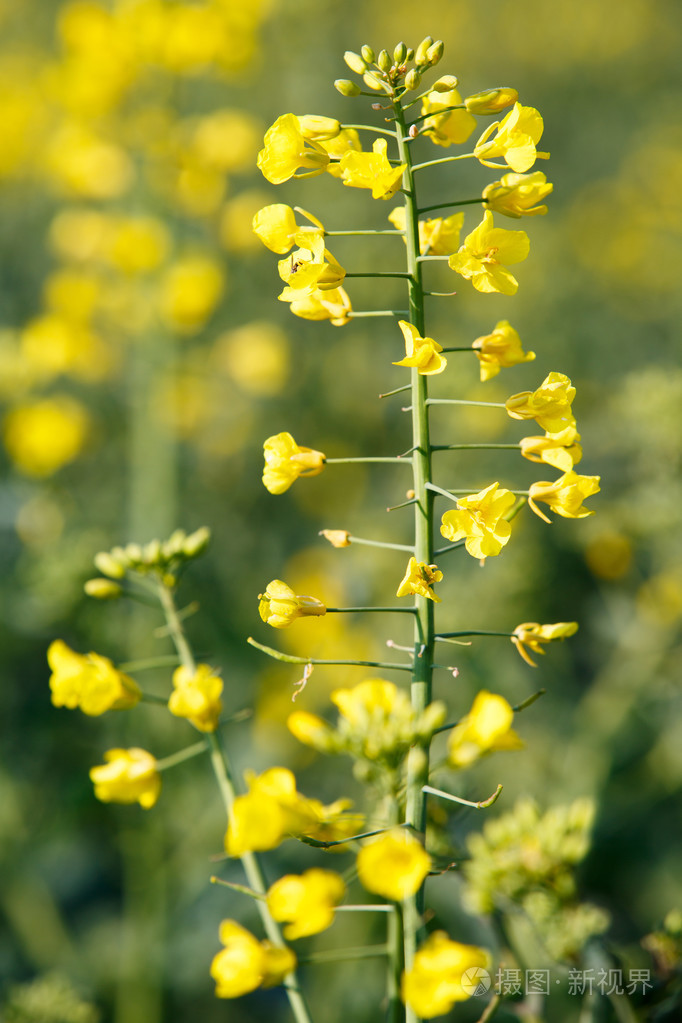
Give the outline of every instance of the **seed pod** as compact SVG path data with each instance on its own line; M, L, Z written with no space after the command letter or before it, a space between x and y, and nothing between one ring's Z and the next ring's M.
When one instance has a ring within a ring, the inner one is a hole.
M344 54L344 61L351 70L359 74L364 74L368 66L367 62L358 54L352 51L346 51Z
M334 81L334 86L341 95L348 97L353 97L359 95L361 92L360 86L350 80L342 79Z
M403 63L406 59L408 50L406 44L403 42L399 42L394 49L393 56L394 62L399 65Z
M375 54L373 48L366 44L361 47L361 57L365 60L367 64L374 62L375 58Z

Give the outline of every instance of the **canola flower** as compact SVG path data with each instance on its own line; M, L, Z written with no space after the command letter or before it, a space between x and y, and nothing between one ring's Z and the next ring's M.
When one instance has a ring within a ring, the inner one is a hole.
M536 148L544 129L543 119L536 109L516 102L513 108L501 122L495 122L488 127L479 139L473 153L483 165L496 167L500 165L490 161L496 158L503 158L510 168L517 173L527 172L538 158L547 159L550 154L538 152Z
M538 463L545 463L565 472L569 471L582 459L582 448L580 444L580 438L575 426L568 426L564 429L553 433L546 433L543 437L537 436L522 438L520 444L522 456L529 460Z
M507 368L535 359L535 352L524 352L519 334L510 324L508 320L501 320L496 325L491 334L479 337L472 343L472 347L480 364L480 378L483 383L499 374L501 368Z
M318 599L312 596L298 595L285 583L280 580L272 580L268 585L264 593L259 596L259 612L261 619L274 628L285 628L298 618L310 616L321 616L326 614L326 606Z
M421 115L427 115L423 121L422 134L426 135L436 144L446 148L453 144L465 143L476 128L476 120L464 105L458 90L454 88L446 91L434 90L422 98Z
M537 171L529 174L508 173L502 176L500 181L492 183L484 188L482 196L488 209L506 216L515 218L547 214L547 206L541 203L553 190L553 184L549 183L542 172Z
M303 170L309 173L323 173L328 166L329 156L319 143L311 136L311 132L305 133L300 118L293 114L285 114L278 118L265 134L264 147L258 154L257 165L266 179L273 184L281 184L295 175L298 170Z
M530 486L528 501L530 507L538 516L548 523L552 521L538 508L537 502L546 503L551 510L564 518L583 518L591 515L595 512L584 507L583 502L586 498L599 492L600 477L580 475L571 470L564 473L559 479L552 482L536 482Z
M372 198L386 200L392 198L399 188L406 165L401 163L396 167L392 167L387 157L387 143L385 139L377 139L373 144L372 153L361 153L351 150L344 154L340 162L340 170L344 185L372 190Z
M435 931L416 952L412 967L404 975L402 981L402 997L419 1018L428 1019L448 1013L457 1002L466 1000L473 992L468 984L466 991L462 984L463 975L467 971L489 970L492 958L484 949L452 941L444 931Z
M505 517L515 503L515 499L513 494L495 482L480 492L457 499L457 510L446 511L442 516L440 531L445 538L453 542L464 538L467 552L473 557L480 559L497 555L508 542L511 535L511 524Z
M284 977L296 967L296 956L289 948L273 946L270 941L260 941L236 921L228 919L221 922L219 933L219 939L224 948L213 958L210 970L211 976L216 982L216 996L220 998L236 998L262 987L271 987L282 983Z
M529 651L535 654L546 654L542 645L567 638L575 634L578 629L578 622L564 622L544 625L534 622L526 622L517 626L512 633L511 640L523 659L532 666L537 666L530 656Z
M482 221L475 230L468 235L457 253L451 255L448 261L450 267L464 278L471 281L475 289L483 293L499 293L507 295L514 295L518 288L518 282L507 268L507 264L519 263L527 258L530 246L528 237L524 231L512 231L494 227L492 212L487 210Z
M436 566L417 562L416 558L411 557L408 563L406 573L396 592L396 596L402 597L412 594L417 594L430 599L436 602L440 602L440 598L434 592L432 588L433 584L442 580L443 574Z
M342 877L334 871L316 868L312 868L301 875L287 875L281 878L270 887L267 894L268 907L275 921L288 923L283 931L284 937L290 941L316 934L328 928L333 923L335 915L334 911L345 895L346 887Z
M283 493L301 476L315 476L322 472L326 456L323 453L310 448L299 446L289 432L284 432L268 437L264 443L265 468L263 474L263 484L270 493L277 495Z
M168 700L168 708L174 716L186 718L201 732L214 732L217 727L220 714L222 710L222 702L220 698L223 688L223 681L209 665L199 664L194 672L190 671L183 665L179 666L173 674L174 691Z
M143 809L149 809L154 806L159 796L161 788L161 779L157 769L157 762L153 756L142 748L133 747L128 749L114 748L104 754L105 764L90 769L90 777L93 783L96 798L103 802L113 802L127 804L138 802Z
M446 217L428 218L418 222L420 254L449 255L459 247L460 235L464 220L464 213L456 213ZM404 208L399 206L392 210L388 217L389 222L399 231L405 232L406 216Z
M453 767L460 768L468 767L483 755L492 752L517 750L523 748L523 742L511 727L514 713L505 697L482 690L476 697L470 711L453 729L448 740L448 760Z
M377 839L371 841L364 845L358 855L356 864L360 881L367 890L396 902L401 901L416 893L431 869L431 859L417 838L404 829L395 828L386 832Z
M52 671L49 682L54 706L72 709L79 708L88 716L98 716L109 710L130 709L138 703L142 693L134 680L116 668L108 658L93 652L86 655L79 654L71 649L61 640L55 640L50 645L47 655L49 665Z
M516 419L534 419L540 427L551 433L557 433L569 427L575 427L575 419L572 413L572 403L576 392L569 378L564 374L552 371L535 391L525 391L511 396L504 402L509 416Z
M421 375L434 375L443 372L447 365L447 360L442 354L442 346L431 337L421 337L415 326L407 321L399 320L399 326L404 336L406 351L406 358L392 363L395 365L416 368Z

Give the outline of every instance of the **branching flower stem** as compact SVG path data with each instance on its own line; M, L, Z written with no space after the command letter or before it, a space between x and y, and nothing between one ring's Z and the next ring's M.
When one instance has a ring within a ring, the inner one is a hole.
M279 927L272 917L264 897L267 891L267 885L258 859L254 853L245 853L240 858L249 886L257 895L257 906L267 937L273 944L282 947L286 946ZM166 619L168 633L174 643L181 665L193 674L196 670L195 658L184 633L171 590L160 582L157 593ZM230 765L215 731L206 735L206 744L209 751L212 766L228 819L236 796ZM292 971L283 982L296 1023L312 1023L307 1006L300 989L296 973Z

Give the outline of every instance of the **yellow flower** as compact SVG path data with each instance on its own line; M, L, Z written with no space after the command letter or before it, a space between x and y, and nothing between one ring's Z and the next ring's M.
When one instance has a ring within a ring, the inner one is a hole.
M475 289L486 294L495 292L510 295L515 294L519 284L504 264L522 262L529 254L529 239L524 231L511 231L494 227L492 213L485 211L483 220L473 232L468 235L457 253L450 256L448 265L466 279L470 279Z
M520 174L530 169L538 158L548 159L549 153L538 153L535 148L543 133L543 119L535 108L523 106L517 102L501 122L495 122L489 126L477 142L474 153L481 163L487 166L499 166L490 162L491 158L503 158L511 169ZM491 137L496 128L498 132L492 140Z
M457 213L448 217L422 220L418 222L420 249L421 254L447 255L453 253L459 246L460 233L464 220L464 213ZM393 209L387 218L397 230L405 231L406 215L404 207L400 206Z
M287 719L287 726L289 730L299 742L321 752L329 753L333 751L335 744L332 730L328 723L318 716L306 711L293 711Z
M462 986L462 975L469 970L489 970L491 963L490 956L484 949L451 941L444 930L432 933L415 955L412 968L403 975L402 986L402 998L420 1019L428 1019L446 1014L456 1002L465 1000L474 992L467 983L467 991Z
M535 419L542 428L551 433L559 433L569 427L575 427L575 420L572 414L571 405L576 393L569 378L564 374L552 371L534 392L528 391L520 392L509 397L504 404L509 416L516 419L525 420Z
M317 289L307 292L286 287L278 297L280 301L289 302L292 313L302 318L316 321L329 319L333 326L341 326L349 322L351 311L351 305L349 297L343 288L338 288L328 291Z
M511 536L511 524L504 517L514 504L515 499L513 494L495 482L479 493L457 499L457 510L452 510L443 514L441 522L441 534L447 539L453 542L465 537L465 547L469 554L479 560L491 555L498 555Z
M528 653L526 647L536 654L544 654L541 644L564 639L573 635L578 631L578 622L566 622L543 625L532 622L526 622L516 627L511 637L511 641L515 646L522 658L530 665L537 666Z
M493 114L517 102L518 98L518 93L516 89L508 87L499 87L494 89L484 91L465 98L464 103L467 110L474 114L486 115Z
M293 940L319 933L331 926L334 920L334 909L343 899L346 888L342 877L336 872L312 867L301 875L287 875L281 878L270 887L267 894L267 904L273 918L279 922L289 922L283 932L286 940Z
M306 836L322 841L330 841L351 837L362 823L362 816L344 813L353 804L348 800L342 799L326 806L317 800L308 799L297 792L295 776L287 768L271 768L258 777L249 771L246 775L249 792L235 798L225 839L225 847L228 855L236 857L250 851L260 851L275 848L287 837Z
M201 732L212 732L216 730L222 707L221 695L223 688L223 681L208 664L200 664L193 673L183 666L178 666L173 675L174 691L171 695L168 704L169 711L175 716L186 718Z
M514 218L525 216L544 215L547 211L547 205L536 205L553 191L553 184L547 182L545 175L539 171L528 174L509 173L502 176L500 180L492 183L483 190L482 197L490 210Z
M522 456L531 461L548 464L564 472L570 471L582 458L582 449L580 445L580 436L577 432L575 426L568 426L564 429L555 433L546 433L544 437L525 437L520 442Z
M285 204L272 204L262 208L255 214L252 224L253 230L267 248L279 254L286 254L294 245L308 247L307 243L314 238L324 236L324 228L320 221L303 210L298 210L310 221L310 225L299 226L296 222L294 209Z
M469 714L464 717L451 732L448 744L448 758L451 765L457 768L468 767L482 755L489 752L519 750L523 745L522 740L511 728L514 712L509 703L501 696L482 690L477 694Z
M442 580L444 574L434 565L428 565L423 562L417 562L416 557L411 557L408 563L406 573L395 595L399 597L416 594L439 603L441 598L436 595L431 588L433 584Z
M84 445L90 426L88 414L82 405L70 397L61 395L43 399L29 401L14 408L7 413L3 426L4 442L9 456L18 469L26 475L34 477L45 477L51 475L76 458Z
M551 520L537 508L536 502L540 501L547 504L551 510L563 517L572 518L583 518L595 513L582 505L583 500L599 491L600 476L582 476L570 470L553 482L542 481L532 484L529 489L529 505L536 514L549 524Z
M387 143L385 139L378 139L374 142L372 153L349 151L344 154L339 165L345 186L371 189L373 198L378 199L390 199L399 188L406 165L402 164L396 167L392 167L386 155Z
M323 471L326 456L322 452L298 445L290 433L283 432L265 439L264 446L265 466L262 479L265 487L271 494L282 494L301 476L315 476Z
M318 233L309 235L305 240L305 247L296 249L288 257L278 262L278 270L281 278L294 290L305 290L309 292L317 290L335 290L345 278L345 270L336 262L331 254L325 247L323 237Z
M128 709L136 705L141 697L141 692L134 680L117 669L109 659L96 653L82 655L72 650L61 640L54 640L48 649L47 657L52 673L49 683L52 694L51 699L54 706L72 709L79 707L88 716L98 716L112 709Z
M280 984L286 975L296 968L296 957L290 949L274 946L268 941L259 941L248 931L235 921L227 919L221 922L219 933L221 943L225 946L212 960L210 971L212 977L216 982L216 996L222 998L235 998L261 987L270 987Z
M432 860L417 838L404 828L394 828L363 846L358 855L356 864L359 878L364 887L369 891L394 901L401 901L416 893L429 872Z
M149 216L117 218L111 226L106 254L107 261L127 275L145 274L157 268L164 259L170 246L170 241L167 229L162 221Z
M428 135L435 144L448 148L452 143L459 144L464 143L476 128L476 120L466 109L450 110L448 108L462 105L462 99L456 88L446 92L432 91L422 98L422 115L428 114L423 123L421 134Z
M93 783L96 798L103 802L113 802L127 804L138 802L145 809L151 808L157 801L161 788L161 778L158 772L156 759L144 749L134 747L127 749L115 748L104 753L105 765L99 765L91 769L89 775Z
M341 530L325 529L320 532L320 535L324 536L333 547L338 548L346 547L351 545L351 534L346 530Z
M420 375L433 375L443 372L447 364L447 359L439 354L443 347L430 337L421 337L416 327L407 321L401 320L399 325L404 337L406 350L406 357L400 361L392 363L396 365L417 368Z
M362 152L358 132L354 129L343 129L333 139L319 139L318 143L331 158L326 170L332 177L341 178L340 159L349 151Z
M480 364L480 379L484 382L496 376L502 367L506 368L535 359L535 352L524 352L520 338L516 330L511 326L506 319L498 322L491 334L477 338L472 345Z
M163 318L171 328L183 333L193 333L201 329L216 307L224 287L224 278L222 270L217 262L207 257L198 255L182 258L170 267L162 279L159 300L160 308Z
M322 115L312 115L309 114L297 116L297 118L300 130L304 138L322 144L334 139L338 137L341 131L341 126L338 120Z
M259 613L263 621L276 628L286 628L297 618L307 616L321 616L326 614L326 606L319 600L311 596L303 595L296 595L288 585L280 580L273 580L268 585L265 592L259 596Z
M319 144L304 134L301 128L301 120L295 114L286 114L279 117L266 133L264 139L265 146L258 154L257 165L267 180L274 184L283 183L295 175L298 168L310 173L323 173L329 162L329 156Z

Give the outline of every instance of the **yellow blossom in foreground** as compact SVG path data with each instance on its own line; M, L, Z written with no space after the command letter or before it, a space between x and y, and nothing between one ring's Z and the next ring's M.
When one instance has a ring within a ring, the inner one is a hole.
M535 108L524 106L516 102L513 108L501 122L495 122L488 127L478 141L474 150L475 155L485 166L498 166L489 160L502 157L511 169L520 174L530 169L538 158L549 158L549 153L537 153L536 146L543 133L543 119ZM491 138L497 128L495 137Z
M171 713L178 717L186 718L201 732L212 732L216 730L222 707L221 695L223 688L223 681L209 665L199 664L193 673L185 667L180 665L173 674L174 691L169 698L168 707Z
M457 509L444 513L441 522L441 534L447 539L454 542L465 537L465 547L470 555L479 559L492 555L498 555L511 536L511 524L504 517L514 504L515 499L513 494L495 482L481 492L457 499Z
M595 513L591 510L585 508L582 503L586 498L600 491L600 476L582 476L570 470L553 482L541 481L530 485L528 502L533 511L546 522L552 521L537 507L536 502L540 501L547 504L551 510L565 518L583 518Z
M372 189L373 199L390 199L399 188L406 165L402 164L396 167L392 167L387 157L387 143L385 139L378 139L374 141L372 153L349 151L345 153L340 162L340 169L344 184L353 187Z
M464 213L457 213L445 218L435 218L418 221L420 249L420 254L448 255L454 252L459 246L460 235L464 220ZM405 231L406 216L404 207L400 206L393 209L387 218L397 230Z
M323 237L324 229L320 221L303 210L299 210L311 223L301 226L297 224L294 210L286 204L272 204L260 209L253 218L252 227L254 232L267 248L279 254L286 254L294 245L305 246L314 237Z
M548 464L564 472L570 471L582 458L582 448L579 443L581 438L574 426L568 426L564 429L555 433L546 433L544 437L539 436L522 438L520 442L521 452L524 457L533 462Z
M571 407L576 392L569 379L564 373L550 372L540 386L534 392L528 391L520 392L509 397L504 404L509 416L516 419L525 420L534 419L545 430L552 433L557 433L575 425Z
M504 264L521 262L527 258L529 251L529 239L525 232L495 228L492 213L487 210L482 221L474 231L468 235L457 253L451 255L448 261L449 267L465 278L471 281L476 290L483 293L501 293L507 295L515 294L519 284Z
M491 211L515 218L546 214L547 206L538 204L553 191L553 184L547 182L545 175L539 171L528 174L509 173L501 177L500 181L493 182L484 189L482 197Z
M421 113L431 115L424 119L420 134L428 135L435 144L448 148L452 143L459 144L463 143L470 137L476 126L476 120L467 109L454 110L449 108L463 105L461 96L456 89L445 92L432 91L422 98L422 106Z
M71 649L61 640L54 640L48 650L47 657L52 673L49 682L52 695L51 699L54 706L72 709L79 707L87 715L98 716L112 709L128 709L136 705L141 697L141 692L134 680L117 669L109 659L96 653L81 655Z
M225 839L225 847L228 855L236 857L250 851L261 851L274 848L287 838L305 836L321 841L335 841L353 836L362 824L362 816L344 813L353 804L348 800L342 799L325 806L320 801L303 797L296 789L296 781L292 772L285 768L271 768L259 776L247 771L248 793L237 797L234 802Z
M281 878L270 887L267 894L267 904L273 918L279 922L288 922L282 933L287 940L294 940L321 932L331 926L334 920L334 910L344 897L346 888L342 877L336 872L312 867L301 875L287 875Z
M260 941L248 931L235 921L227 919L221 922L219 933L221 943L225 946L212 960L210 971L212 977L216 982L216 996L222 998L235 998L261 987L270 987L280 984L286 975L296 968L296 958L291 949L273 946L269 941Z
M564 639L573 635L578 631L578 622L565 622L543 625L532 622L525 622L516 627L511 637L511 641L515 646L522 658L530 665L537 666L530 656L526 647L536 654L543 654L547 652L542 648L542 644Z
M310 235L305 241L306 247L298 248L277 264L280 277L294 290L335 290L345 278L345 271L325 247L323 238L319 233Z
M294 176L297 170L302 169L307 172L323 173L329 162L329 157L322 147L305 135L301 129L299 117L291 113L280 116L267 131L264 138L264 147L258 154L257 165L267 180L274 184L280 184Z
M416 557L410 557L406 572L395 595L399 597L416 594L439 603L441 598L436 595L431 588L433 584L442 580L444 574L434 565L428 565L423 562L417 562Z
M265 487L272 494L283 494L300 476L316 476L324 470L325 456L322 452L298 445L290 433L283 432L265 439L264 446L265 466L262 479Z
M320 532L320 535L325 537L332 546L336 548L346 547L351 545L350 533L346 530L339 530L325 529Z
M219 265L216 261L207 257L197 255L183 258L170 267L162 279L159 300L160 310L163 318L171 328L182 333L193 333L201 329L215 309L224 288L224 277Z
M369 891L395 901L401 901L416 893L429 872L432 860L417 838L406 829L394 828L363 846L357 857L357 869L359 878L364 887Z
M85 409L78 401L63 395L43 399L28 401L11 409L7 414L3 426L4 442L8 455L17 468L26 475L34 477L45 477L51 475L76 458L82 449L89 431L90 421Z
M482 755L489 752L519 750L523 745L521 739L511 728L514 713L509 703L501 696L482 690L477 695L470 711L451 732L448 744L448 758L451 765L458 768L468 767Z
M268 585L265 592L259 596L259 612L261 619L276 628L285 628L298 618L308 616L321 616L326 614L326 606L319 600L311 596L303 595L296 595L288 585L280 580L272 580Z
M144 749L132 747L128 749L114 748L103 754L107 764L97 766L91 769L89 775L93 783L96 798L103 802L113 802L127 804L138 802L145 809L151 808L157 801L161 788L161 778L158 772L156 759Z
M502 320L497 323L492 333L478 338L471 344L480 363L480 380L484 382L496 376L502 368L508 368L521 363L534 360L535 352L523 352L521 340L516 330L511 326L507 320Z
M433 375L443 372L447 364L447 359L439 354L443 347L430 337L421 337L416 327L407 321L401 320L399 325L404 337L406 350L406 357L392 365L396 365L417 368L420 375Z
M446 1014L456 1002L465 1000L475 992L467 983L467 991L462 986L462 975L469 970L489 969L491 964L490 956L484 949L451 941L444 930L432 933L416 953L412 968L403 975L402 986L402 998L420 1019L428 1019Z
M330 161L326 168L327 173L336 178L341 178L342 174L340 166L340 161L345 154L352 151L361 152L362 148L358 133L355 129L342 129L337 135L330 139L317 139L318 143L330 157Z
M351 311L351 305L349 297L342 287L327 291L317 289L307 292L287 287L278 295L278 300L288 302L292 313L302 318L316 321L329 320L335 326L341 326L349 322Z

